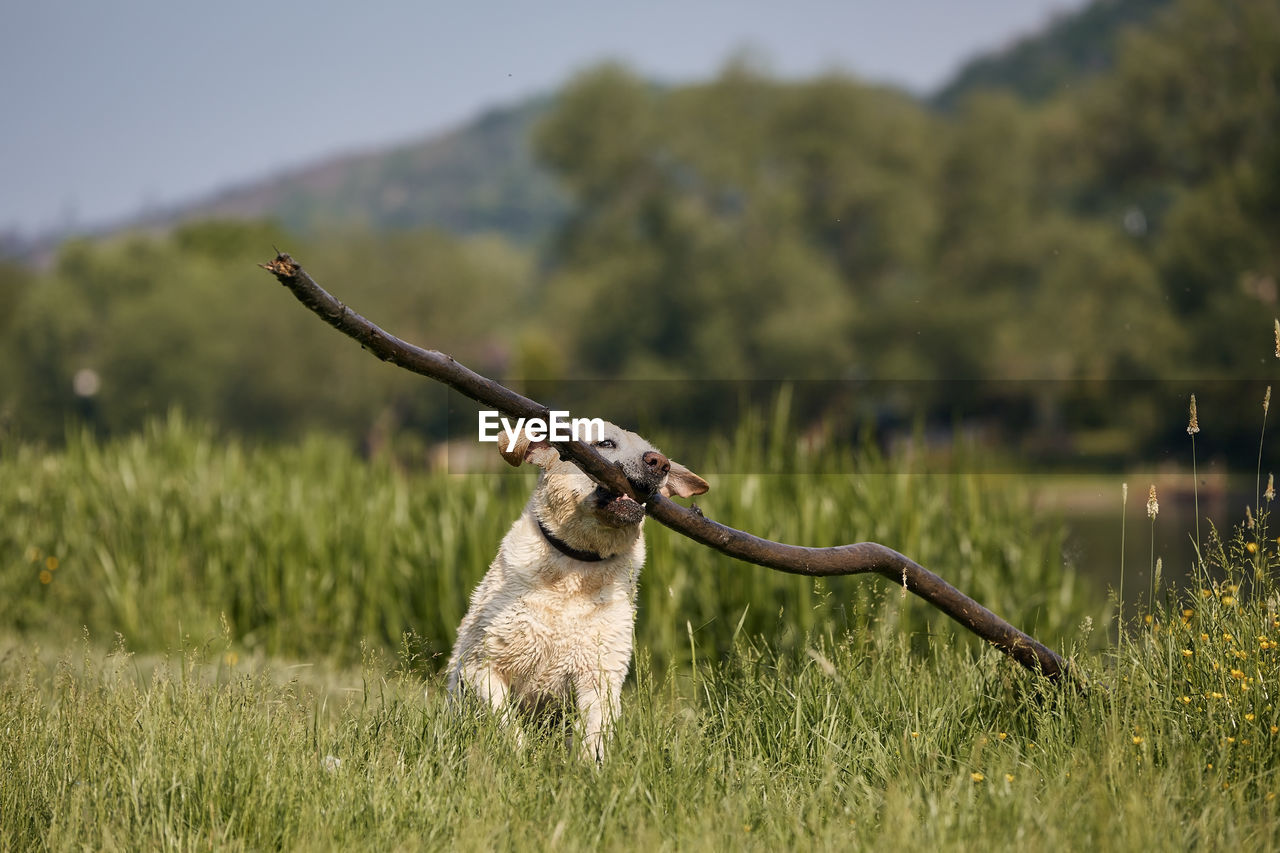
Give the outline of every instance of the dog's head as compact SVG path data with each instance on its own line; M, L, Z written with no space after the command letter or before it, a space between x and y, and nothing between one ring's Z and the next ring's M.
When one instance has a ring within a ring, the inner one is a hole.
M558 452L545 441L531 442L522 433L509 451L506 435L498 443L504 459L514 466L530 461L541 469L538 485L531 500L539 520L559 537L575 548L606 554L618 553L627 544L635 539L645 515L644 507L631 498L599 486L571 461L561 459ZM590 443L601 456L620 465L625 475L639 494L656 493L685 497L705 493L709 487L703 479L680 464L669 459L640 436L610 423L604 423L603 435L593 435Z

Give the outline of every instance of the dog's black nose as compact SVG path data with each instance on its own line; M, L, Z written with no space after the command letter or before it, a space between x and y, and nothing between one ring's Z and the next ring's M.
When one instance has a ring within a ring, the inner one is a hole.
M644 453L642 457L642 461L650 473L659 477L665 476L669 473L671 465L669 460L662 454L656 451L651 450Z

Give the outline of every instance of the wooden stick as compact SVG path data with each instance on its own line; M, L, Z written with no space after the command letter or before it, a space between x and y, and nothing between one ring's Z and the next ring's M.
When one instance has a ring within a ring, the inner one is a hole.
M638 494L619 468L582 442L554 442L562 457L570 459L599 484L644 503L648 515L678 533L736 559L792 574L824 576L876 573L900 583L1027 668L1058 683L1067 673L1067 664L1058 654L1018 629L909 558L886 546L869 542L822 548L803 547L771 541L723 525L705 517L697 507L686 508L658 494ZM339 301L318 285L289 255L280 253L272 262L262 265L304 305L380 359L448 385L464 395L511 417L550 419L550 409L462 365L447 354L414 346L389 334Z

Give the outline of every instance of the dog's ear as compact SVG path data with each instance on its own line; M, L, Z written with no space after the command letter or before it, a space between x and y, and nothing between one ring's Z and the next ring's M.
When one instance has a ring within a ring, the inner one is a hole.
M503 459L514 467L518 467L526 461L541 465L545 464L542 451L550 450L550 444L546 441L531 442L524 431L520 431L517 435L513 446L510 432L503 430L498 439L498 449Z
M689 497L705 493L709 490L709 484L699 476L675 461L671 461L671 468L665 483L660 490L662 494L668 497L674 496Z

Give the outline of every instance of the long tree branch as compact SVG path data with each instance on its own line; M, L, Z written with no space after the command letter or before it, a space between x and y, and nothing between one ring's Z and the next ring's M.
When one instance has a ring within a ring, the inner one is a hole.
M1067 664L1058 654L1018 629L913 560L885 546L869 542L822 548L796 546L767 540L715 522L695 508L688 509L657 494L637 494L621 470L583 442L554 442L558 451L603 486L644 503L647 514L672 530L729 556L783 572L811 576L827 576L876 573L900 583L1027 668L1057 682L1067 674ZM415 346L389 334L324 291L289 255L281 253L272 262L263 265L308 308L379 358L413 372L444 383L468 397L513 417L550 419L550 409L462 365L447 354Z

